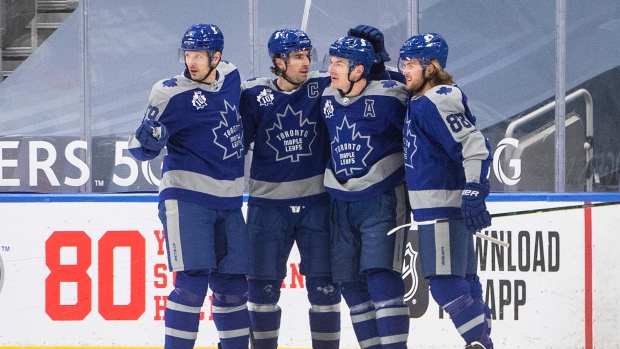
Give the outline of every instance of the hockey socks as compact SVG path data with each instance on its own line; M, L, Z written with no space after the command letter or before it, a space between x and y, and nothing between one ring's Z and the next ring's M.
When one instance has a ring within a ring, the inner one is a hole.
M367 277L368 289L373 301L376 314L376 324L378 333L380 337L381 348L386 349L406 349L409 330L409 310L404 301L405 286L401 274L391 270L379 269L367 270Z
M479 280L478 275L474 274L466 274L466 280L470 283L471 291L470 293L473 300L484 304L484 310L488 328L487 333L490 336L492 328L492 318L490 309L483 299L483 295L482 286Z
M309 314L310 325L313 349L338 349L340 341L340 308L339 303L335 305L328 305L324 306L312 305Z
M461 296L443 307L446 312L451 315L451 319L461 336L467 343L471 343L477 341L484 345L488 349L492 348L492 343L487 332L488 328L484 310L484 304L473 300L469 294Z
M249 340L249 319L247 305L245 302L240 305L215 306L215 300L212 309L214 322L218 331L221 347L225 349L247 348Z
M253 349L274 349L277 347L281 316L281 310L279 306L275 304L257 304L249 302L248 304L250 321L252 325L253 341L252 343Z
M247 303L248 299L247 291L248 287L247 280L245 275L231 274L220 274L214 271L210 277L210 285L213 292L212 303L213 318L220 340L221 347L224 349L248 348L250 322Z
M200 317L200 313L206 294L208 286L208 276L206 272L196 273L178 272L175 282L175 288L167 298L165 314L165 342L164 347L167 349L189 349L193 348L197 337Z
M470 280L457 276L433 276L429 281L430 289L434 299L450 316L453 323L461 336L467 344L477 341L484 345L488 349L492 348L492 343L488 334L488 327L485 312L486 305L479 301L473 299L471 295L472 287ZM473 293L476 294L475 288Z
M350 308L350 315L354 331L361 349L380 349L381 347L380 340L376 324L376 313L373 305L371 301L357 305Z
M346 302L350 310L350 315L354 331L361 349L380 349L381 347L376 321L376 313L373 303L367 290L367 286L365 278L360 278L358 281L341 283L340 287L342 295Z

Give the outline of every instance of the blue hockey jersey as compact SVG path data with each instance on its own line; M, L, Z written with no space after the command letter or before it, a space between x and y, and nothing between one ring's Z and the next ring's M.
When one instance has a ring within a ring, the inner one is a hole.
M358 201L380 195L403 181L404 177L402 132L406 110L407 94L402 83L392 80L381 81L369 81L361 94L355 97L341 97L338 91L330 87L323 94L321 104L321 112L326 121L331 144L331 157L325 172L325 188L334 198L344 201Z
M407 184L414 220L419 222L444 218L461 218L461 193L467 181L488 185L487 175L492 158L488 141L475 127L475 118L470 111L466 97L457 86L438 85L430 89L422 96L414 96L409 103L407 116L403 133Z
M238 106L240 95L240 78L237 68L230 63L222 61L218 64L216 81L212 83L199 83L180 75L157 82L152 89L145 117L159 121L168 129L169 137L166 147L168 152L163 161L162 177L159 189L159 200L174 199L195 203L214 209L237 209L243 205L244 167L243 131ZM154 158L160 153L145 149L132 134L129 140L129 150L136 159L146 161Z
M329 196L326 192L323 184L325 167L329 156L329 143L325 124L320 115L320 98L323 91L330 83L329 75L321 72L310 72L307 80L297 89L291 92L281 91L276 84L275 79L265 78L254 78L243 83L240 103L240 107L244 128L244 138L246 150L253 141L253 152L250 172L248 205L308 205L325 204L329 202Z

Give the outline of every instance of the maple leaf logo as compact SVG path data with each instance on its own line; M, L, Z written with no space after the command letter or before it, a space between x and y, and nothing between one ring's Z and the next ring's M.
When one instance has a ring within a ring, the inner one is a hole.
M243 155L243 133L241 123L241 117L235 105L234 107L225 100L224 99L225 110L220 112L223 120L212 130L214 134L214 144L223 149L224 149L224 154L222 159L226 159L235 156L240 159Z
M174 87L178 85L177 83L177 79L176 78L173 78L163 81L162 85L165 87Z
M452 92L452 88L450 87L442 86L441 88L436 91L436 93L441 95L442 94L446 95Z
M344 172L346 176L351 176L356 172L367 167L366 160L374 148L370 144L370 136L363 136L358 132L356 132L356 124L349 124L345 115L341 126L336 128L336 135L332 143L332 160L337 175Z
M405 166L410 168L414 168L413 163L413 156L417 151L417 147L416 143L417 139L417 135L411 133L410 125L411 121L408 117L405 123L406 132L406 136L403 143L404 151L404 158Z
M267 136L267 144L276 151L276 161L280 161L288 159L292 162L298 162L301 156L312 156L312 151L311 146L316 136L316 122L310 122L307 118L303 118L303 111L295 112L289 104L283 113L276 113L277 119L273 126L266 130Z
M392 80L386 80L381 82L384 88L390 88L396 86L396 82Z

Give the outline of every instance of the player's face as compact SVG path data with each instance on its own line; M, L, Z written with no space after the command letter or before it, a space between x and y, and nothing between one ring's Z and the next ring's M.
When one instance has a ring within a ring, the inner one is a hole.
M286 73L287 77L293 82L297 84L301 84L307 80L311 62L310 55L310 51L304 50L300 50L298 51L290 52L288 55Z
M208 55L206 51L185 51L184 54L185 60L189 73L191 76L192 80L199 81L203 81L206 79L210 69L210 60Z
M349 88L349 60L344 58L338 57L330 57L330 65L328 70L331 78L331 87L335 89L339 89L346 90Z
M424 82L423 75L423 69L419 61L415 59L411 60L406 60L402 62L403 67L402 71L405 77L406 81L406 89L409 91L416 91L420 90L423 86Z

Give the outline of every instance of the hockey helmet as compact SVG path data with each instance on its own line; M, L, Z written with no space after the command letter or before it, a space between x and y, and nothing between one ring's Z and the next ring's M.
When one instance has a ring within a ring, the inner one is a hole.
M296 29L281 29L274 32L269 39L268 44L268 50L269 56L273 59L275 55L280 54L280 58L286 60L289 53L302 50L310 51L312 61L312 58L316 59L316 53L313 49L312 44L310 39L304 31Z
M427 67L432 59L436 59L441 67L445 69L448 55L448 45L441 35L434 33L427 33L425 34L418 34L413 36L406 41L405 42L400 50L399 66L402 70L403 61L415 59L418 60L423 67Z
M344 58L349 60L349 68L351 72L359 64L363 65L364 69L363 76L367 76L370 72L371 66L376 62L375 53L372 44L368 41L364 39L350 36L346 36L339 39L330 46L329 52L330 56Z
M181 46L179 50L179 58L181 62L184 62L184 51L206 51L208 54L210 59L213 60L213 53L217 51L222 52L224 47L224 38L222 32L216 25L210 24L194 24L185 33L182 39Z

